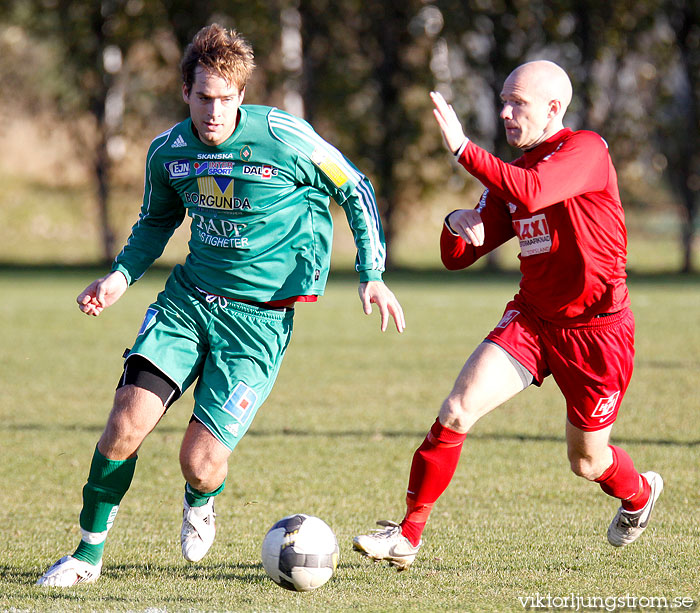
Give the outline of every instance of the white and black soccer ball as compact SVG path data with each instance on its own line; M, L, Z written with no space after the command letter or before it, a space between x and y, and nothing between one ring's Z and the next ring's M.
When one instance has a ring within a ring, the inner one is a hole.
M262 560L265 571L274 582L288 590L299 591L310 591L323 585L332 577L337 566L339 555L339 549L336 537L330 527L323 521L317 517L301 514L296 514L282 518L271 527L264 538L262 546Z

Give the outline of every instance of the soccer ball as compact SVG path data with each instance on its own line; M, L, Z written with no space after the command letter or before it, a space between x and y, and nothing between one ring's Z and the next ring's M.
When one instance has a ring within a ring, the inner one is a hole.
M264 538L262 546L262 560L265 571L274 582L288 590L299 591L310 591L323 585L331 578L337 566L339 554L339 549L335 535L329 526L319 518L303 514L296 514L282 518L271 527Z

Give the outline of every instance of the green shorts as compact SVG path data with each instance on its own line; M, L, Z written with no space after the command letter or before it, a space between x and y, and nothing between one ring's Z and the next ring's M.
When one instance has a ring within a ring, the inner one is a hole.
M140 355L155 365L173 381L182 393L197 379L194 391L194 416L231 451L249 428L258 409L270 393L292 334L293 310L267 309L208 295L192 284L180 266L176 266L155 302L149 306L135 342L128 355Z

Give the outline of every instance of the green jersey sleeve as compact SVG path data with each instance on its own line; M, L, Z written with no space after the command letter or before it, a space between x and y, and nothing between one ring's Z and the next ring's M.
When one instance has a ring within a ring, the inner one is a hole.
M381 280L386 258L385 242L374 190L370 180L355 167L340 151L319 136L309 123L278 109L272 109L268 117L271 133L282 142L297 152L297 179L328 195L343 208L353 235L357 251L355 266L360 275L360 281Z
M185 213L181 200L177 192L169 185L168 176L162 164L156 163L157 153L168 141L171 129L155 138L148 150L145 174L144 196L138 220L133 226L127 243L112 265L112 270L122 272L130 284L138 280L161 254L176 228L182 223Z

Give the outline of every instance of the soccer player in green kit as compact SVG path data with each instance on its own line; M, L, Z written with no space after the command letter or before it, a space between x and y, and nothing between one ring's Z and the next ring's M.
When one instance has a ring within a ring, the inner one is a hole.
M356 269L359 274L359 294L365 313L378 306L383 332L392 318L399 333L406 325L400 303L382 281L385 257L384 240L372 184L339 151L320 138L307 122L272 107L242 105L246 83L254 67L252 48L237 33L214 24L200 30L186 50L182 63L184 101L189 105L191 117L155 138L148 151L143 206L126 246L116 258L109 274L91 283L76 299L82 312L95 317L118 300L161 254L171 235L188 214L192 231L186 263L174 267L163 291L149 308L125 363L108 422L94 452L80 512L81 541L73 554L60 559L37 581L40 586L68 586L96 581L100 574L105 539L133 476L139 447L170 406L195 380L194 409L180 449L180 465L186 482L181 537L183 557L192 563L201 559L211 547L215 533L214 497L224 489L228 456L245 433L273 385L291 335L295 302L312 302L323 293L329 270L332 238L331 198L344 208L357 248Z

